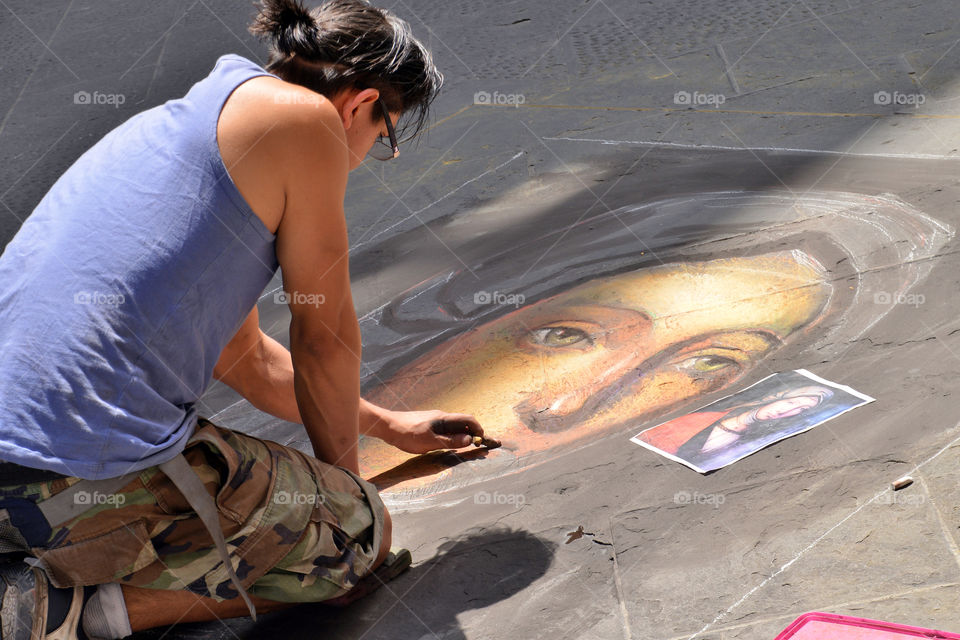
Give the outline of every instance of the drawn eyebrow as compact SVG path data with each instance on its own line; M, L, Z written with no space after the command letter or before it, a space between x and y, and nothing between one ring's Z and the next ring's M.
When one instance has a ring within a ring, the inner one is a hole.
M743 352L747 350L737 347L733 347L722 345L711 345L701 348L704 349L725 350Z
M545 318L554 317L562 318L565 320L573 320L587 322L595 322L592 320L578 319L577 317L584 311L592 311L598 308L611 311L619 315L638 316L651 321L652 318L645 310L585 301L581 301L573 304L567 304L555 311L548 310L541 312ZM592 318L592 314L586 313L587 317Z

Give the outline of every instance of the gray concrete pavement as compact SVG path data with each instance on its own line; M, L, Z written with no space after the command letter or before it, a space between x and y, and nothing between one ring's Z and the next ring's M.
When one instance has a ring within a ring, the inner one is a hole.
M360 169L352 176L347 201L357 312L367 314L427 278L482 262L492 248L543 230L569 229L580 218L665 197L719 190L840 191L872 195L888 193L953 227L960 227L960 88L960 11L952 0L808 0L469 2L385 1L430 44L447 79L430 133L417 147L404 146L398 162ZM339 612L311 605L252 621L184 625L142 637L437 638L770 639L805 610L829 611L960 632L960 503L957 488L960 430L953 385L960 377L956 244L952 241L930 258L932 269L910 292L924 296L922 305L899 305L834 358L799 348L772 358L753 377L801 367L869 394L878 401L705 477L629 443L629 431L613 433L543 464L446 494L427 509L395 509L396 542L414 551L414 569L363 602ZM227 51L263 61L266 53L244 30L253 12L247 3L222 0L4 2L0 3L0 204L0 237L6 242L60 172L102 135L133 114L182 94ZM295 430L258 417L228 390L214 386L204 407L230 425L302 444ZM285 340L285 315L271 304L269 287L261 306L270 334ZM77 90L124 95L121 106L74 104ZM522 504L477 504L480 491L522 496ZM722 504L678 504L678 492L722 497ZM903 492L888 492L889 482L908 472L918 480ZM583 536L566 541L582 525Z

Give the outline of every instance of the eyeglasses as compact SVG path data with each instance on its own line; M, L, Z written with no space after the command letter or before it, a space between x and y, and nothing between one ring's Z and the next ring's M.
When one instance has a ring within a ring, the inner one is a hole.
M388 142L383 136L379 136L374 144L369 151L368 155L378 160L384 161L396 158L399 154L399 149L394 127L392 123L386 106L382 98L378 98L377 103L382 112L388 133Z

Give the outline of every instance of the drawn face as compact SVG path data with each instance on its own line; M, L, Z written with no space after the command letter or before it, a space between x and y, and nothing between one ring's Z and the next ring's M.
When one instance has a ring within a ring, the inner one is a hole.
M816 320L831 293L818 267L803 254L795 251L693 263L663 265L586 282L567 291L514 310L434 348L399 371L369 399L390 408L435 409L474 414L489 434L503 441L505 451L495 450L490 455L526 456L665 413L683 402L730 385L798 329ZM361 466L369 477L410 457L368 438L361 444Z
M758 409L755 416L759 420L775 420L796 415L816 406L820 403L820 396L801 396L777 401L763 406Z
M833 396L833 391L829 388L817 385L808 385L787 390L766 398L762 402L764 403L755 412L755 418L759 420L776 420L781 418L792 417L819 405Z

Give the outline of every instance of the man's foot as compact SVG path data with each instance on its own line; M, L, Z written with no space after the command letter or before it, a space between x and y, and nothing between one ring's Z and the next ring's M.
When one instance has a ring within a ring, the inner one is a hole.
M48 586L49 601L46 625L49 631L43 640L88 640L88 636L84 634L81 620L86 600L84 587L74 587L70 589L56 589ZM96 638L89 638L89 640L96 640ZM49 630L52 626L54 630Z
M387 555L385 560L375 569L373 573L362 578L353 589L342 595L335 598L323 601L323 604L340 607L348 605L374 592L381 586L397 577L409 568L412 562L412 557L409 550L401 548L393 548Z
M27 564L20 558L14 560L0 558L0 640L31 640L31 638L43 638L46 630L47 608L47 581L45 575L38 569Z
M12 559L0 557L0 640L87 640L80 629L80 622L84 601L84 591L82 587L67 589L56 589L51 587L43 571L28 564L21 558Z

